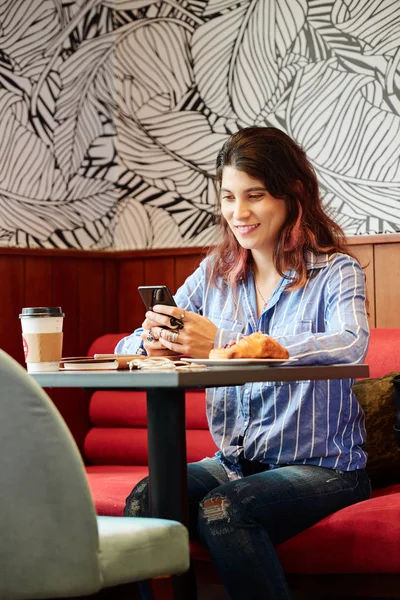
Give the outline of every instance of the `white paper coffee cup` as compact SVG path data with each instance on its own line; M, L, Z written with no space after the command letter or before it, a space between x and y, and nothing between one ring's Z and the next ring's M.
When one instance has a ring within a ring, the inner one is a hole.
M28 372L35 372L58 371L62 354L63 328L63 320L64 314L61 307L31 307L27 308L23 308L20 317L25 358Z

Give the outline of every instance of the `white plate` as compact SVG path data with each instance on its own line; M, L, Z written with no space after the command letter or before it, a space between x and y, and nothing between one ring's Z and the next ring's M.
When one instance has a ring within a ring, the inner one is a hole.
M272 365L293 362L298 360L294 358L290 359L278 359L274 358L256 359L243 358L235 359L200 359L184 358L183 360L197 364L202 364L210 366L251 366Z

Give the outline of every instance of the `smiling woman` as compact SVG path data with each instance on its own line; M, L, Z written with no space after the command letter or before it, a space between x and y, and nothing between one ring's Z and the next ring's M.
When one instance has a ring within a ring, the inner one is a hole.
M286 203L283 199L275 198L267 191L263 182L250 176L245 172L228 165L223 171L221 193L221 213L241 246L258 254L272 253L283 225L286 221L288 212Z
M267 266L271 280L270 289L276 281L272 269L282 277L288 266L294 266L295 274L288 287L293 289L304 284L307 278L307 270L303 255L305 249L320 252L332 253L336 251L347 253L343 231L324 211L316 175L303 149L282 131L275 128L249 127L238 132L227 140L217 158L216 180L220 190L220 206L223 241L213 252L217 264L213 274L214 280L226 272L229 282L234 286L237 279L246 275L248 269L254 264L256 275L264 261L274 262L274 270ZM260 288L265 287L265 279L269 278L268 273L260 273L256 283ZM257 247L256 235L262 237L264 243ZM257 231L252 232L252 225L257 226Z
M304 152L288 135L274 128L250 127L232 135L219 152L216 165L222 240L175 294L176 306L155 306L147 313L142 327L117 345L116 353L131 353L143 348L149 356L168 353L186 354L199 359L207 358L213 348L239 345L244 338L272 336L298 364L362 363L366 353L369 335L365 304L364 274L358 262L345 251L343 231L324 213L315 174ZM352 379L322 381L250 383L207 391L207 415L212 436L219 449L216 456L188 466L189 527L192 538L199 538L208 549L231 600L287 600L291 597L274 547L335 511L369 497L370 487L366 471L364 414L352 392ZM125 516L147 515L148 486L141 481L126 500ZM168 332L171 317L178 317L184 311L183 327L176 333Z

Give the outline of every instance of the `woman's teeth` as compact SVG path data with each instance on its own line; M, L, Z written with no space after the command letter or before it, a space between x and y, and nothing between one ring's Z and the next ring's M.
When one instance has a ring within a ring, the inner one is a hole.
M250 232L258 227L258 224L254 225L242 226L236 226L239 231L239 232L244 233Z

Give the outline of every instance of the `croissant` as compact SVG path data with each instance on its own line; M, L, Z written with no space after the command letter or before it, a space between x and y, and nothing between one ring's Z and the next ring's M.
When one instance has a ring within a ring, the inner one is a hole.
M209 356L210 359L252 358L271 358L288 359L289 355L288 351L280 345L277 341L270 337L259 332L256 332L248 336L243 337L236 343L230 346L221 348L215 348L210 351Z

